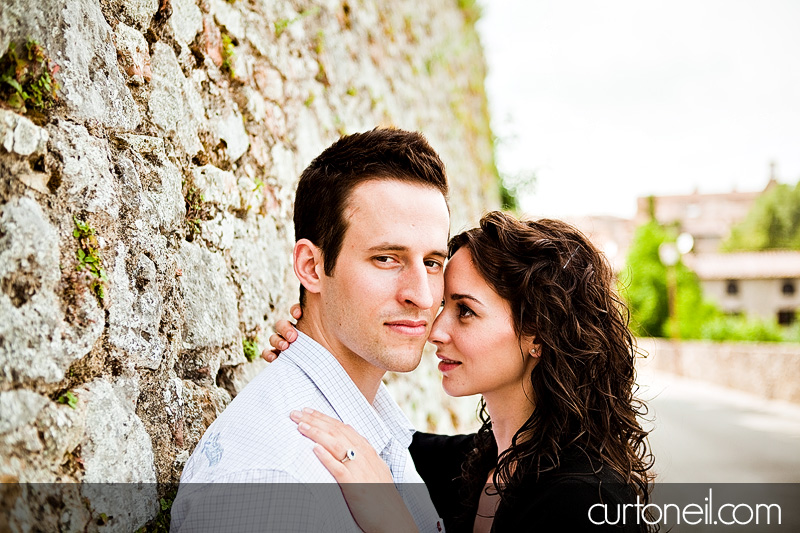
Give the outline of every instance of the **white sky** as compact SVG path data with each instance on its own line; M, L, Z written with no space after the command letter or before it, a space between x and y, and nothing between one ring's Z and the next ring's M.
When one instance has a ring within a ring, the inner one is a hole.
M770 160L776 161L779 181L795 183L800 177L800 0L483 0L483 15L479 25L489 68L487 87L495 134L502 140L498 148L498 166L503 173L535 172L538 180L533 190L521 196L523 211L536 216L607 214L629 217L635 212L637 196L733 190L761 190L768 180Z

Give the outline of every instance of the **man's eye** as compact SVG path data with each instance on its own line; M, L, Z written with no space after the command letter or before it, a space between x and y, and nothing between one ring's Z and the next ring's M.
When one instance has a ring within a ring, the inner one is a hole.
M437 271L442 268L442 264L440 261L434 260L426 260L425 263L426 267L430 269L437 270Z

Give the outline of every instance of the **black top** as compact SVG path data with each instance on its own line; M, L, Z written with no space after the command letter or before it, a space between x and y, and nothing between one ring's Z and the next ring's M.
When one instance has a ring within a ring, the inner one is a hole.
M492 532L521 531L543 531L639 533L645 530L643 525L636 525L636 508L628 507L625 526L618 518L623 504L637 504L636 493L630 485L623 483L615 473L580 450L566 450L560 457L560 468L523 484L515 493L513 503L500 502L493 523ZM467 455L474 447L475 434L451 436L439 435L416 432L410 450L418 472L427 486L434 504L444 522L447 533L472 532L480 494L467 496L461 476L461 466ZM594 522L603 522L602 526L593 524L588 516L591 508ZM604 522L620 522L614 526ZM606 505L592 508L596 504Z

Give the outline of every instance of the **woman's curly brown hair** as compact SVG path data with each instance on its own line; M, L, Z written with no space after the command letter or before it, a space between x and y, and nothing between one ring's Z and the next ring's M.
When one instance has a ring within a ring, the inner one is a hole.
M649 483L652 479L653 457L648 448L647 433L636 418L647 413L646 405L634 396L636 389L634 363L638 351L628 326L629 312L616 293L614 273L603 254L576 228L558 220L521 221L510 215L495 211L483 216L479 226L451 238L449 256L462 248L469 250L475 267L486 282L510 304L515 331L519 337L530 336L541 346L540 360L531 373L535 407L533 413L513 437L512 445L495 460L497 452L485 403L481 401L482 426L476 440L477 447L464 464L463 475L471 492L485 485L488 464L495 467L494 483L502 499L510 500L524 478L558 470L560 463L560 454L567 449L578 449L612 469L644 499L649 500Z

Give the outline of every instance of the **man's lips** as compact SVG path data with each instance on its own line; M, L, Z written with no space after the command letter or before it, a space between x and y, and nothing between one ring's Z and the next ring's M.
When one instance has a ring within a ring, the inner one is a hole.
M414 336L423 336L427 335L427 321L423 320L396 320L394 321L386 322L385 325L395 332L403 335Z

